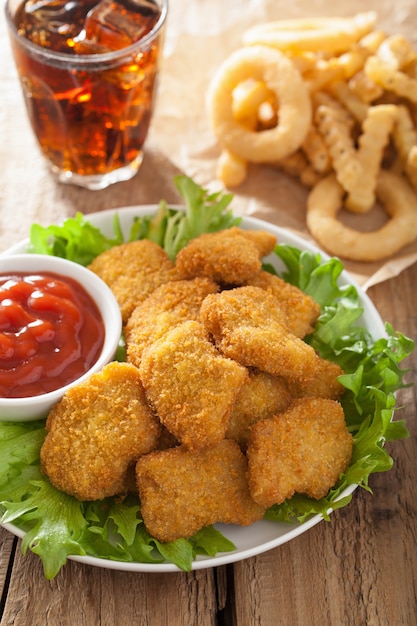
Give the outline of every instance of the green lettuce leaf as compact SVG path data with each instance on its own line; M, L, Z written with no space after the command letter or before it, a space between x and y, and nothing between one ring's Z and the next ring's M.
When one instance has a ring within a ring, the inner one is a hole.
M52 255L68 259L82 265L89 265L94 258L106 250L123 242L123 236L121 232L117 214L114 220L114 238L109 238L103 235L99 230L86 220L83 214L77 213L75 217L66 219L62 225L52 225L45 227L38 224L33 224L30 231L30 252L35 253Z
M174 178L174 182L184 201L185 211L170 208L163 199L155 216L137 217L133 222L127 241L147 238L162 246L173 261L176 257L178 251L192 239L206 232L213 232L231 227L240 223L241 219L234 216L229 206L234 196L222 192L210 193L185 175L179 175ZM110 238L106 237L81 214L77 213L74 218L68 218L61 226L53 225L46 227L36 224L32 225L30 233L30 252L53 255L66 258L83 265L89 265L95 257L113 246L121 244L124 240L117 212L113 221L114 236Z
M219 531L213 526L206 527L197 532L190 540L192 542L195 554L200 554L214 557L219 552L229 552L235 549L235 545Z
M232 194L220 192L210 194L208 191L198 185L190 178L184 175L174 176L174 182L184 202L185 207L184 211L170 208L165 201L161 201L155 217L146 216L135 220L130 233L130 240L141 238L147 238L162 246L171 260L175 260L177 253L192 239L206 232L213 232L237 225L241 222L241 218L236 218L228 208L233 198Z
M277 246L276 253L288 267L283 275L288 281L300 286L321 304L321 312L314 333L305 339L322 357L339 364L346 373L338 378L346 390L341 402L345 413L347 425L354 438L353 455L349 467L326 497L316 501L298 494L281 505L272 507L266 514L266 518L281 521L297 520L301 522L312 515L321 514L326 520L330 511L345 505L350 500L341 499L341 494L346 487L358 485L368 490L368 478L372 473L390 470L394 462L385 448L385 442L408 437L409 433L403 421L394 421L393 416L396 409L395 391L407 386L403 381L408 370L400 368L400 362L411 354L415 343L400 333L396 333L390 324L385 324L386 336L374 341L367 329L360 326L360 319L363 312L356 288L352 285L339 287L337 283L343 267L338 259L322 261L320 255L303 252L289 246Z
M84 503L54 488L40 471L39 452L46 433L43 421L30 424L0 423L0 444L1 474L0 499L1 523L13 523L25 532L22 543L23 554L30 550L39 555L43 562L45 578L52 579L66 562L68 557L75 555L90 556L125 562L160 563L168 560L184 571L189 571L197 554L206 554L213 556L219 551L231 551L236 547L213 527L202 528L194 537L161 544L147 533L140 515L140 502L133 495L123 501L111 497L103 501Z
M340 381L347 389L342 401L348 427L354 438L353 456L349 467L326 497L317 501L300 494L268 510L265 517L275 521L302 522L317 514L328 520L331 511L346 506L356 485L369 490L369 477L372 473L390 470L393 462L385 447L386 442L408 437L404 421L393 419L397 410L395 392L405 386L404 377L407 372L400 364L414 350L414 342L386 324L386 335L375 340L361 324L363 309L355 286L338 284L344 265L337 259L322 260L322 255L280 244L274 251L285 267L281 277L314 297L322 309L314 333L305 340L325 358L339 364L345 372ZM171 562L184 571L189 571L197 555L215 556L219 552L231 551L236 547L218 530L212 526L202 529L190 538L163 544L149 535L141 518L140 502L133 495L122 501L112 498L97 502L83 503L55 489L40 471L39 451L46 433L44 421L26 424L0 423L0 502L1 522L14 524L24 531L23 551L31 550L42 558L46 578L53 578L70 555L86 555L118 561L152 563ZM185 176L177 176L175 183L185 202L185 210L175 210L161 200L156 216L146 216L134 220L127 240L148 238L162 245L172 259L189 240L205 232L211 232L240 224L228 208L233 196L226 194L210 194ZM98 254L124 241L116 213L113 224L114 236L107 238L79 213L62 225L45 228L35 225L31 228L30 245L33 252L62 256L87 265ZM118 358L122 361L125 357L122 337ZM276 272L269 264L265 269Z

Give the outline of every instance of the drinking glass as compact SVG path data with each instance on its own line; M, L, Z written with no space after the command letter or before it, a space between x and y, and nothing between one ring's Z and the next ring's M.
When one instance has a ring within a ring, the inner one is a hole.
M136 173L142 162L144 145L152 118L169 0L94 0L55 1L47 0L8 0L5 9L11 45L30 122L43 154L60 182L74 184L90 189L102 189L111 184L131 179Z

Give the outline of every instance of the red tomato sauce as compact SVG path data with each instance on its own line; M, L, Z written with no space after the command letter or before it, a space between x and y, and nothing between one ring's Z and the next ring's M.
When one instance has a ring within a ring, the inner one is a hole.
M57 389L73 381L85 373L97 360L104 342L104 324L97 306L90 296L80 284L71 278L50 273L35 274L23 273L14 273L0 276L0 396L10 398L37 396Z

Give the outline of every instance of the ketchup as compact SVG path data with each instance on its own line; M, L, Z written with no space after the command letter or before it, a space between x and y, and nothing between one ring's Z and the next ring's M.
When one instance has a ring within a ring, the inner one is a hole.
M51 273L32 274L28 273L12 273L0 276L0 396L8 398L28 397L40 395L57 389L73 381L83 375L97 360L104 342L104 324L97 306L85 289L72 278Z

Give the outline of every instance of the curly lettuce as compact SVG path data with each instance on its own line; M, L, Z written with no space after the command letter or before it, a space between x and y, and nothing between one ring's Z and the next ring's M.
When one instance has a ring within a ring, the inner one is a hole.
M164 200L160 201L158 209L154 216L146 216L135 218L127 241L148 238L163 247L171 260L175 260L177 253L192 239L206 232L214 232L238 225L242 218L235 217L229 207L233 198L232 194L221 192L210 193L185 175L174 176L174 182L184 202L184 211L170 208ZM35 253L59 256L84 265L89 265L96 256L114 246L124 242L117 212L115 214L113 224L114 237L107 237L88 221L82 213L77 213L74 218L69 218L61 225L52 225L45 227L38 224L32 225L30 232L30 250Z
M345 494L346 487L358 485L369 490L369 478L372 473L389 470L394 462L385 448L386 442L407 437L408 432L404 421L393 419L396 409L396 391L406 386L403 379L407 371L399 365L414 350L414 342L386 324L386 335L375 340L361 324L363 310L358 292L353 285L339 286L343 265L338 259L323 260L320 254L301 250L287 245L277 245L275 253L285 267L282 277L314 297L322 309L314 333L305 339L325 358L339 364L345 372L339 381L347 388L342 401L348 428L354 439L353 455L349 467L325 498L316 500L297 494L282 504L271 507L264 516L268 519L289 522L301 522L318 513L328 520L330 512L349 503L352 493ZM212 556L235 549L234 544L213 526L202 529L190 538L162 544L149 535L142 520L140 502L132 495L122 501L112 498L97 502L82 502L55 489L41 472L39 454L46 432L44 420L33 423L0 423L0 501L1 523L12 523L24 532L22 548L25 554L29 549L41 557L46 578L52 579L71 555L90 556L125 562L158 563L169 562L188 572L197 555ZM133 222L128 240L148 238L162 245L172 259L189 240L205 232L212 232L240 224L228 208L232 197L227 194L210 194L184 175L174 180L185 201L185 211L174 209L161 202L156 215L139 218ZM124 241L116 213L113 224L114 237L106 237L80 213L60 226L42 227L36 224L31 228L30 249L34 252L61 256L87 265L98 254ZM275 272L271 265L267 270Z

